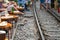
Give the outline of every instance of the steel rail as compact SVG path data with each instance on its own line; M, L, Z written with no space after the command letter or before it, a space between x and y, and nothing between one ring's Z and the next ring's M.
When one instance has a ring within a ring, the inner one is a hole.
M36 6L36 0L34 0L33 5L33 11L36 23L38 27L39 32L41 37L41 40L45 40L45 38L42 31L41 26L39 22L37 13Z
M51 13L60 23L60 18L55 12L50 9L47 9L48 12ZM46 9L46 7L43 3L43 7Z

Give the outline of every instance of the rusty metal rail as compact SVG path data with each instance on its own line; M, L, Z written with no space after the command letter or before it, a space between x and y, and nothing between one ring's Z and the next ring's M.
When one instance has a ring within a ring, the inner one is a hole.
M56 12L55 12L51 9L47 9L47 11L53 15L58 21L60 21L60 17L58 16ZM43 6L46 10L46 7L43 3Z
M33 5L33 11L36 23L37 24L40 35L41 40L45 40L45 38L42 31L38 18L36 7L36 0L34 0Z

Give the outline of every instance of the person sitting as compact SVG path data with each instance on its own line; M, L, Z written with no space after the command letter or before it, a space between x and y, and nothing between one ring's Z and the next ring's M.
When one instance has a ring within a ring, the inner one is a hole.
M18 2L17 2L19 6L21 6L25 8L26 8L25 3L26 5L26 0L18 0Z
M4 5L4 0L0 0L0 12L5 11L4 7L3 3Z
M12 9L13 7L15 10L19 10L15 7L16 5L14 7L15 2L14 1L10 1L8 6L7 9L9 13Z

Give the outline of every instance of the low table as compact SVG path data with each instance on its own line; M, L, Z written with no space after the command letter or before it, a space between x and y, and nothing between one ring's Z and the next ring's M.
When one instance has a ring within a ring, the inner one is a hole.
M1 12L7 10L5 8L1 8L0 11Z
M18 19L18 16L14 15L9 15L7 16L3 16L1 17L2 21L8 21L8 22L13 24L13 21L15 21L15 25Z
M10 39L10 36L9 37L10 33L9 32L11 31L12 28L12 24L9 23L4 21L3 22L0 22L0 28L1 30L5 30L8 31L8 40ZM3 23L4 22L4 23Z
M1 17L2 21L7 21L12 24L12 29L11 28L12 31L12 35L13 33L13 29L16 28L16 25L18 18L18 16L14 15L9 15L7 16L3 16ZM15 25L13 26L14 23ZM10 18L10 16L11 16L11 17Z
M24 13L19 11L15 11L13 12L9 12L9 14L16 15L23 15Z

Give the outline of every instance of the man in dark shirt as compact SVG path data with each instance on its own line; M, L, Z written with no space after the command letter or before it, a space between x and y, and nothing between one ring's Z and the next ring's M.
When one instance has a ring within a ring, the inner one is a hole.
M54 0L51 0L51 8L54 8Z

